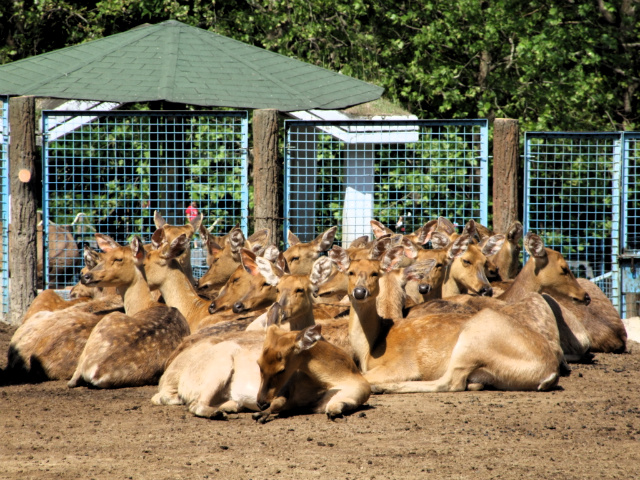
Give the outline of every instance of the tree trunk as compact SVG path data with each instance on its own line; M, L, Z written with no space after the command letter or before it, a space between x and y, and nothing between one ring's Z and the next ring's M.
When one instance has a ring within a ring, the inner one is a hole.
M278 111L273 109L253 111L253 173L254 195L254 231L266 228L270 229L269 242L278 245L277 234L279 211L281 179L278 158Z
M505 233L513 221L518 220L518 178L519 134L518 121L514 119L499 118L494 120L493 153L493 230L497 233Z
M9 177L11 197L11 217L9 267L11 273L9 294L10 298L9 322L13 324L19 324L24 314L36 295L36 272L37 254L36 243L37 215L37 201L35 193L36 172L35 107L35 97L18 97L10 99L9 115L10 133L10 170Z

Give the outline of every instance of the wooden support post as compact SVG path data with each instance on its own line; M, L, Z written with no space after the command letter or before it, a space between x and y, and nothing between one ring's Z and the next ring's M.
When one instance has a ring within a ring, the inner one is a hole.
M39 176L36 175L35 98L26 96L10 98L9 116L10 132L9 158L10 162L9 177L11 197L11 215L9 269L11 273L9 295L10 306L9 323L19 324L24 314L36 295L36 277L37 251L36 247L37 215L37 201L35 193L35 183Z
M255 110L253 114L253 174L254 196L254 231L266 228L270 228L270 235L269 242L278 245L278 228L279 208L282 182L280 165L278 161L278 111L274 109L266 109L262 110Z
M513 221L518 220L518 199L519 133L518 121L514 119L498 118L494 120L493 146L493 230L497 233L505 233Z

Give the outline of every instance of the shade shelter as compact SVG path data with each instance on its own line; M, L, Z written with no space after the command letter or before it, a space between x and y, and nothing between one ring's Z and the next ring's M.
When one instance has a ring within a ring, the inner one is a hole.
M274 233L278 211L278 198L263 192L276 191L279 183L277 161L277 112L317 109L339 109L377 99L383 92L382 88L201 29L170 20L156 25L144 25L125 32L0 66L0 95L23 96L11 101L11 163L12 222L27 222L23 227L12 229L12 243L16 248L35 249L35 243L31 237L36 230L30 219L35 218L34 188L30 184L35 177L35 159L34 121L22 120L35 117L35 110L26 96L122 103L161 101L201 106L258 109L254 114L254 191L257 199L263 196L269 201L255 201L256 228L270 228ZM11 286L11 302L14 319L24 311L36 292L28 276L14 276ZM12 272L30 270L30 264L10 265ZM14 299L14 290L21 299Z

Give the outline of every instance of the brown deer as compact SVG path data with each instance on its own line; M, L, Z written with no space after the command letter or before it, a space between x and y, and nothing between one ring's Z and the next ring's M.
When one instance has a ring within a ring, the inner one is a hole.
M183 234L191 240L196 232L200 229L202 222L203 214L199 213L187 224L180 226L169 225L158 211L154 211L154 223L158 231L162 231L162 237L169 243L179 236ZM193 276L191 261L190 243L184 251L178 260L184 273L192 284L196 285L197 283Z
M189 327L184 317L177 309L154 302L142 267L147 254L139 237L134 237L129 246L120 247L108 236L96 234L97 243L105 253L98 265L82 276L84 285L116 287L123 296L126 314L114 313L104 317L91 332L72 378L68 383L69 388L85 384L100 388L113 388L151 384L157 382L164 370L165 361L185 336L190 335Z
M314 325L297 332L283 330L272 324L267 331L261 354L257 362L260 368L261 382L257 398L257 405L263 411L254 414L253 418L264 424L271 415L295 408L308 408L319 413L325 413L331 420L356 409L367 401L371 392L369 384L361 374L352 359L341 349L323 339L321 333L321 325Z
M285 258L292 274L308 275L316 259L324 252L328 251L332 246L335 236L337 228L335 226L328 229L310 242L306 243L302 243L299 238L290 231L288 233L287 239L289 247L284 253Z
M207 250L207 262L210 266L208 271L198 280L198 291L203 294L215 296L241 264L241 252L243 248L250 249L254 254L261 255L264 253L269 233L269 229L264 229L256 232L247 239L240 228L234 227L226 236L218 239L223 243L219 244L209 235L206 240Z
M415 319L393 319L393 324L385 331L383 319L379 314L380 279L399 259L393 254L387 262L372 260L350 261L346 252L333 249L329 256L349 276L349 295L352 305L349 321L349 337L365 376L377 392L421 392L456 391L482 388L485 384L507 390L547 390L557 383L562 354L559 343L557 326L550 308L540 295L532 294L524 300L527 305L510 307L513 312L485 309L473 315L434 314ZM521 319L526 312L528 321Z
M523 225L518 221L513 221L505 234L506 239L499 251L492 255L486 257L496 266L500 279L504 282L514 279L521 269L520 256L521 249L518 242L522 239L523 231ZM480 240L480 247L482 248L488 239L492 237L495 233L478 223L477 229Z

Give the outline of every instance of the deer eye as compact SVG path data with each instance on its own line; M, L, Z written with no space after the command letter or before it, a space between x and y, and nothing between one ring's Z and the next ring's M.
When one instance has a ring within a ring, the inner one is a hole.
M351 276L355 275L355 272L351 271L350 272L349 270L348 275Z
M239 278L235 278L232 283L234 283L234 284L238 282L240 279Z
M299 261L300 257L292 257L291 260L291 262Z
M568 268L566 267L562 267L562 275L569 275L570 272Z
M266 282L264 283L263 283L262 287L265 288L263 287L267 287L270 285Z
M112 261L117 262L121 262L124 260L121 258L116 258Z
M378 272L372 272L371 275L373 277L377 277L379 276Z
M435 268L442 268L443 264L441 263L439 263L435 265Z
M471 264L471 262L465 259L462 260L462 261L464 265L470 266Z

